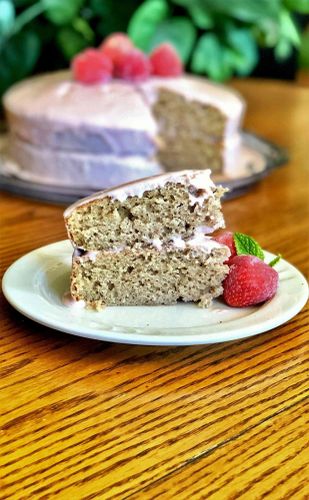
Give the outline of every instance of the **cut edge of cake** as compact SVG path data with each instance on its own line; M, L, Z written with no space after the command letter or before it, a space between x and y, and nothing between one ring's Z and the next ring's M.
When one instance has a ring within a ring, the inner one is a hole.
M203 308L209 306L212 299L222 294L222 283L228 272L227 260L230 254L229 248L217 242L208 235L224 224L220 200L225 189L215 186L210 177L210 171L187 170L143 179L94 194L76 202L65 210L64 216L70 238L74 248L71 279L71 293L74 300L96 309L109 305L140 305L175 304L178 300L198 302ZM127 203L131 203L130 208L131 219L136 217L135 208L141 216L136 219L139 223L134 230L134 225L129 226L129 232L134 231L133 240L128 237L124 222L130 220ZM78 245L78 231L72 225L72 217L79 226L80 234L85 236L89 230L93 238L84 241L85 245ZM94 236L104 234L102 223L103 218L111 220L105 227L107 237L104 248L99 239ZM143 217L152 222L153 233L150 238L141 221ZM180 213L173 231L171 229L175 215L180 206ZM170 211L162 209L162 203L167 200ZM123 240L116 241L115 234L117 230ZM153 204L158 207L156 211L150 210ZM164 228L166 233L158 231L158 227ZM105 212L96 211L104 207ZM207 226L210 219L213 225Z
M191 238L195 232L211 233L215 230L224 227L224 221L221 209L221 198L225 191L221 186L216 186L211 179L209 170L185 170L183 171L149 177L96 193L76 202L66 209L64 217L69 237L75 246L87 250L106 250L126 245L143 244L151 244L153 240L160 240L165 243L174 236L180 236L185 239Z
M218 243L210 237L200 234L187 241L177 238L165 245L137 248L126 247L118 251L81 252L78 248L73 254L71 284L71 294L74 300L81 301L88 307L99 310L105 306L126 305L174 305L180 300L184 302L197 302L200 307L208 307L213 299L221 295L223 291L222 283L228 272L228 266L224 264L230 255L228 247Z

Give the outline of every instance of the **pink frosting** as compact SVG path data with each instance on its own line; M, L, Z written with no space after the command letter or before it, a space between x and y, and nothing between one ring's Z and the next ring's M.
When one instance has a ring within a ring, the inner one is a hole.
M14 86L5 96L4 105L11 112L33 118L40 116L45 120L80 126L86 125L113 128L145 130L154 135L157 131L157 126L149 108L135 87L122 81L114 81L110 83L90 85L88 86L71 80L70 73L66 72L56 72L51 74L41 75L22 82Z
M229 248L225 245L219 243L210 237L204 234L200 233L196 233L192 238L185 240L180 236L173 236L168 243L168 247L180 250L184 250L188 248L199 250L206 253L211 253L213 249L226 249L228 258L230 256L230 252ZM83 260L90 260L93 262L95 262L97 255L101 253L116 253L123 252L130 247L121 246L120 247L110 248L112 249L101 251L86 251L79 255L78 250L73 254L73 258ZM157 239L152 239L148 243L159 251L163 251L163 244L161 240Z
M241 120L244 108L244 103L241 97L235 92L223 86L209 82L205 79L187 75L173 78L152 78L141 84L134 84L119 80L114 80L109 83L89 85L84 85L72 80L70 72L62 71L33 77L18 84L8 91L4 98L4 105L11 112L31 118L38 118L78 126L84 125L147 131L150 135L157 135L157 124L151 112L151 105L155 100L159 88L167 88L180 94L189 100L195 100L218 107L227 118L227 133L235 132Z

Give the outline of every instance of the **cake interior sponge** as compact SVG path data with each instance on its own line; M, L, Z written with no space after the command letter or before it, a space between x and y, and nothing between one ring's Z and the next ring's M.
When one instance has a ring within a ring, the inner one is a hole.
M83 301L94 308L99 308L105 305L129 305L174 304L179 300L199 302L201 306L208 306L213 298L222 294L222 282L228 272L228 266L224 265L224 261L228 258L229 252L227 248L215 242L210 238L205 237L204 244L190 245L195 240L191 240L181 249L168 245L164 250L150 247L142 248L127 248L119 252L98 251L81 254L77 252L73 258L71 293L74 299Z
M204 171L184 171L156 176L124 185L114 189L97 193L78 202L67 209L64 215L69 237L72 241L74 246L88 250L106 250L139 244L148 244L155 240L159 240L163 243L167 242L174 236L180 236L187 239L193 236L197 229L206 233L210 233L219 228L224 226L224 220L222 215L220 198L224 192L223 188L215 186L210 177L210 170Z

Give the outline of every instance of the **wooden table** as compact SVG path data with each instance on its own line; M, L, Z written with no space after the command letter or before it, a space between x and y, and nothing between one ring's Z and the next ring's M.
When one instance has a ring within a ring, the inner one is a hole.
M1 433L1 498L16 499L155 499L309 499L307 460L306 418L308 381L306 335L308 331L308 308L286 324L270 332L245 340L207 346L183 347L147 347L116 345L66 335L38 325L20 315L1 298ZM258 81L238 81L233 83L248 100L247 127L289 149L291 156L290 164L276 171L243 197L224 204L227 226L254 235L266 249L281 254L304 273L308 273L309 90L289 84ZM62 219L62 208L2 194L0 202L1 232L1 273L20 256L38 247L66 237Z

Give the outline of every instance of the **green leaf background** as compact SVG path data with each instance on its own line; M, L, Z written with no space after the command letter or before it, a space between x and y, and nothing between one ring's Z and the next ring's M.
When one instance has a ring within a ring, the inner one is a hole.
M14 24L15 16L15 9L13 3L9 0L0 0L0 37L2 36L6 36L12 29Z
M127 0L120 2L113 0L0 0L0 95L13 83L34 72L52 70L68 66L71 58L86 47L99 45L104 37L115 31L126 31L138 47L148 53L160 43L167 41L174 45L188 71L204 75L216 81L226 81L234 75L243 76L250 74L259 61L260 47L270 48L279 62L287 59L295 48L300 54L300 64L309 66L309 39L308 32L301 34L296 13L309 14L309 0Z
M83 3L83 0L41 0L43 5L45 9L45 14L48 19L52 22L58 25L64 25L70 23L77 15Z
M20 33L13 37L4 45L0 49L0 94L4 92L9 85L14 81L18 81L28 75L33 69L38 57L40 49L40 41L36 34L30 31L26 32Z
M156 32L158 25L167 18L169 12L168 3L164 0L146 0L136 11L129 22L128 29L128 34L136 45L142 50L146 52L150 50L151 41Z

